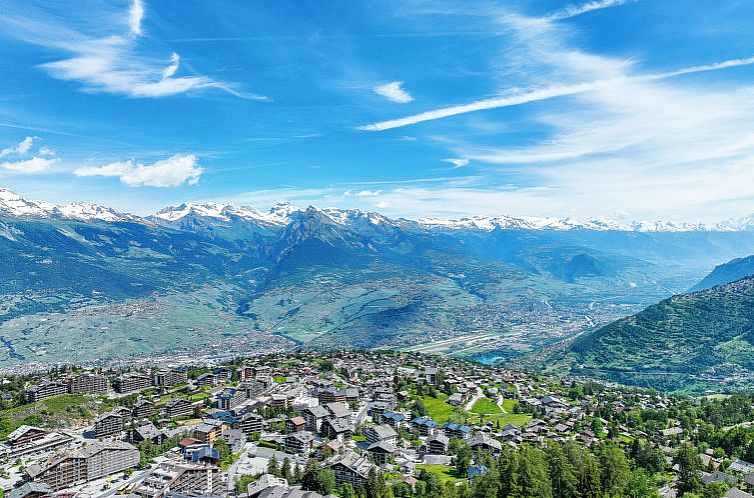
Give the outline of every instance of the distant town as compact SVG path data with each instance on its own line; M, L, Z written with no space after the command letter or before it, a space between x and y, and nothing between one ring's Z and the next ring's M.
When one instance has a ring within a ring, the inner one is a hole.
M440 356L386 351L304 351L240 358L216 364L109 369L62 366L46 373L5 376L0 387L1 487L11 498L128 496L142 498L213 496L264 498L486 496L679 496L697 491L705 496L750 497L754 482L754 453L751 442L712 443L746 430L754 418L751 399L745 396L710 399L692 399L582 380L558 380ZM574 494L562 490L570 481Z

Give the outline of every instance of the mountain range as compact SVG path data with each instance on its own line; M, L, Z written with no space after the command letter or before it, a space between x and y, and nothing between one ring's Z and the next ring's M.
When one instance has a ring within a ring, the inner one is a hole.
M344 346L421 348L496 361L556 343L638 311L662 299L689 289L721 262L746 255L754 240L749 219L715 225L686 225L660 222L620 224L604 220L573 221L548 218L498 216L455 220L395 219L371 212L278 204L267 211L216 203L186 203L143 217L81 202L62 206L29 200L7 190L0 190L0 253L4 262L0 284L0 366L116 358L191 348L226 350L238 346L261 350L304 344L315 347Z
M278 203L265 213L252 207L212 202L202 203L186 203L167 207L150 216L143 217L117 211L112 208L84 202L75 202L60 206L45 201L29 200L7 189L0 188L0 215L16 217L54 218L84 221L127 222L169 224L200 218L218 223L242 220L263 225L284 226L306 210L287 203ZM711 224L699 223L678 223L670 221L643 221L621 222L608 218L592 218L584 220L573 220L569 218L540 217L532 216L515 217L511 216L475 217L456 219L420 218L416 221L404 219L390 219L375 213L369 213L354 209L350 210L327 208L320 211L337 223L346 224L355 219L365 219L374 224L383 223L418 226L423 228L496 230L575 230L661 232L713 231L741 231L754 229L754 215Z

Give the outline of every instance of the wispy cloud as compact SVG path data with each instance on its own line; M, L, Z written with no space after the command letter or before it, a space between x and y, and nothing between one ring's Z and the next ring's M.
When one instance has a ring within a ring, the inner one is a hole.
M1 150L0 151L0 158L8 156L12 154L27 154L30 150L32 146L34 141L37 137L32 136L28 136L15 146L7 147Z
M209 89L216 89L244 99L259 100L270 100L266 97L242 91L231 84L202 75L176 76L180 69L180 54L173 52L169 58L142 55L140 40L143 33L142 25L145 12L143 0L133 0L128 12L119 16L126 19L121 25L128 25L128 33L122 33L123 28L108 25L104 19L101 29L102 35L90 35L45 19L29 19L9 16L4 21L8 26L8 34L32 43L69 54L66 58L43 64L39 66L55 79L78 82L88 91L123 95L133 98L158 98Z
M95 167L85 167L74 170L75 175L81 177L99 176L104 177L117 177L125 185L136 187L142 186L163 187L177 187L184 184L195 185L199 181L204 169L199 165L197 157L191 154L182 155L177 154L169 158L147 165L130 160L122 162L117 162Z
M467 166L470 162L469 159L463 158L447 158L442 160L442 161L453 165L453 168L458 168Z
M562 9L548 16L547 19L555 21L568 19L574 17L590 12L607 8L626 4L636 0L596 0L587 3L576 5L569 5Z
M397 103L408 103L414 100L412 96L402 87L403 83L402 81L394 81L392 82L374 87L373 91L377 94L384 97L388 100Z
M509 107L560 97L571 96L587 92L591 92L633 82L657 81L689 74L713 71L729 68L750 65L754 64L754 57L733 59L706 65L688 67L666 72L633 76L624 76L570 85L562 85L552 86L516 95L479 100L468 104L447 107L424 112L406 117L360 126L359 130L370 131L382 131L478 111Z
M144 8L142 0L134 0L129 10L129 17L128 21L129 27L131 34L138 36L142 34L142 29L141 25L144 14Z
M344 192L344 196L367 197L375 197L380 195L384 191L380 190L366 190L354 191L348 190Z

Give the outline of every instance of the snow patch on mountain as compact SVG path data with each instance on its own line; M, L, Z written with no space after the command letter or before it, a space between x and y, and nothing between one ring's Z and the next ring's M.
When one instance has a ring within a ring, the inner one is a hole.
M254 222L264 226L283 227L310 211L320 213L339 226L364 227L380 225L407 228L493 231L491 230L556 230L560 231L577 230L650 232L729 231L754 230L754 215L728 220L713 224L691 223L678 223L670 221L640 221L626 222L603 218L592 218L581 220L566 218L526 216L498 216L490 217L476 216L457 219L423 218L416 220L389 218L377 213L355 209L321 208L310 207L306 210L287 203L278 203L265 212L249 206L243 206L213 202L197 203L190 202L167 207L146 218L120 212L107 207L88 203L77 202L59 206L46 202L27 199L7 189L0 188L0 215L16 217L45 218L59 218L83 221L158 223L181 227L186 220L194 218L225 223L241 220Z

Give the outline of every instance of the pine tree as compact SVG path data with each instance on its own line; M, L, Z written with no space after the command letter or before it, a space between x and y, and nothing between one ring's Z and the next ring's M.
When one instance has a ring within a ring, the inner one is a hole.
M287 482L291 483L293 480L293 474L290 461L288 457L285 457L283 461L282 465L280 469L280 473L282 478L286 479Z
M603 493L608 496L620 496L631 475L629 463L624 453L618 446L611 442L601 444L598 450L599 465L601 470L601 484Z
M684 444L677 452L674 460L679 466L677 484L677 489L679 496L688 493L692 493L700 491L702 487L701 470L702 465L695 448L688 444Z
M268 474L271 474L279 477L280 473L278 462L278 461L274 453L268 464L267 469L266 469Z
M551 481L553 498L576 498L579 496L578 489L578 480L573 466L567 459L562 447L558 444L550 444L547 448L547 454L549 473Z
M552 490L547 465L542 452L525 446L520 449L518 461L516 484L512 495L521 498L552 498Z
M499 483L498 490L498 498L506 498L512 495L512 492L516 484L517 459L517 455L513 450L508 447L504 447L498 460L497 466Z
M582 459L581 466L579 470L579 482L578 486L582 498L599 498L601 495L600 470L596 462L592 456L586 453L585 452Z

